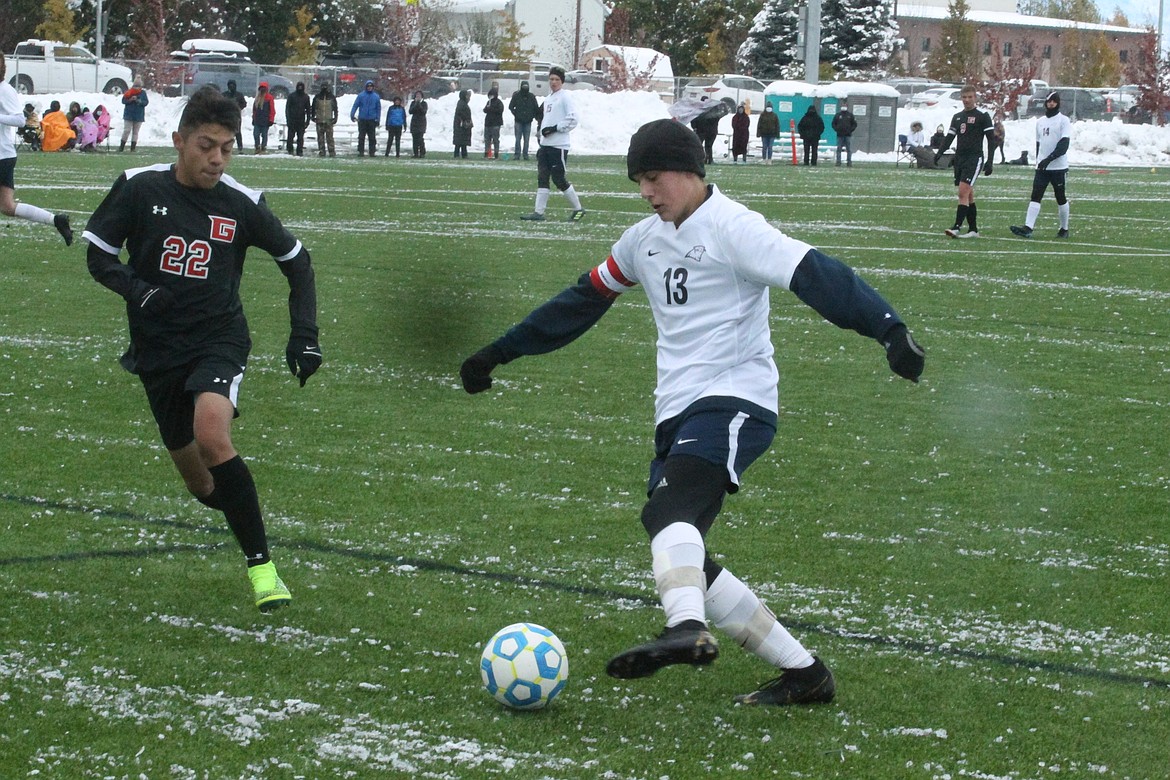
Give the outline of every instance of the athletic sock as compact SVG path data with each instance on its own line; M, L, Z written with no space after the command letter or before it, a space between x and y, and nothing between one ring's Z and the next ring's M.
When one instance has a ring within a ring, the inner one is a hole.
M581 210L582 208L580 200L573 186L571 184L564 192L564 194L568 200L571 206L575 210Z
M249 469L241 457L237 456L209 469L214 481L215 487L211 495L201 500L209 506L215 506L224 512L228 524L245 556L248 566L264 564L270 561L265 529L261 513L255 484Z
M977 206L975 203L971 203L968 208L967 217L967 222L971 232L978 232L977 225Z
M1041 203L1034 201L1030 201L1027 210L1025 224L1029 229L1033 229L1041 209Z
M541 214L545 212L550 195L550 190L547 188L539 188L536 193L535 206L535 212Z
M957 207L954 228L956 230L961 229L963 222L966 221L969 206L961 204Z
M54 214L44 209L25 203L18 203L15 208L15 216L27 220L39 223L52 225L54 222Z
M1063 204L1058 205L1058 216L1061 229L1067 230L1069 226L1070 208L1070 203L1067 201Z
M652 539L653 571L658 592L666 617L666 625L670 628L690 619L705 622L704 600L705 596L705 578L702 567L706 556L704 542L698 528L688 523L676 522L667 526Z
M705 603L706 613L715 626L725 631L740 645L773 666L785 669L807 667L814 662L813 657L787 630L751 590L728 570L724 568L708 588Z

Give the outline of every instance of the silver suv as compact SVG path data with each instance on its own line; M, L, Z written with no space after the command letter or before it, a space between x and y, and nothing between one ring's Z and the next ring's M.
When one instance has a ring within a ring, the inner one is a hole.
M227 91L227 81L235 81L238 91L246 95L255 95L260 82L266 82L269 86L269 91L275 99L285 98L294 90L294 84L288 79L277 74L266 73L260 66L246 57L220 54L195 54L189 56L182 67L182 81L164 88L164 94L171 97L191 94L207 84L213 84L223 91Z

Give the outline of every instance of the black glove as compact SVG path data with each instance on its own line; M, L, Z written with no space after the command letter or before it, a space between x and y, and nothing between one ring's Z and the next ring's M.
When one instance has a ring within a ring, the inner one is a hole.
M541 134L543 137L547 137L556 132L557 132L557 126L553 126L545 127L541 129Z
M988 176L992 175L993 169L993 165L992 160L989 159L985 164L983 168L983 175Z
M1037 169L1042 171L1046 170L1051 161L1048 157L1038 162Z
M134 304L140 311L152 315L160 314L170 308L174 302L175 296L169 289L163 286L151 286L143 292Z
M882 341L886 349L888 362L892 371L902 377L916 383L924 370L925 355L924 351L915 341L904 324L898 324L889 330Z
M501 356L498 349L495 345L489 345L466 359L461 366L460 375L465 391L470 394L476 394L491 388L492 384L491 372L501 361Z
M301 387L305 386L307 379L318 370L322 362L322 353L316 339L295 333L290 336L286 349L286 361L291 373L299 378Z

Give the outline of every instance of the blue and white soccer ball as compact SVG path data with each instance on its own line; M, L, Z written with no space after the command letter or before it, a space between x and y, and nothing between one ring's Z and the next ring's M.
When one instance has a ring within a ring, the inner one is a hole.
M485 646L481 656L481 674L484 686L489 693L502 704L515 709L532 710L543 708L561 692L568 678L568 663L563 644L553 632L537 624L521 622L509 625L497 632Z

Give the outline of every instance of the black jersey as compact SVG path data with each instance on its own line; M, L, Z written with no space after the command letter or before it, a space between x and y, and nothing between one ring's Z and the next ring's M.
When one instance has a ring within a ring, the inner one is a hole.
M956 137L955 153L957 157L976 157L981 156L986 138L994 135L994 124L989 114L976 108L969 110L960 111L953 116L950 126L950 134Z
M161 164L123 172L90 219L82 236L103 252L91 253L90 271L99 282L126 298L131 344L122 364L137 374L185 365L195 358L212 354L233 358L243 367L252 344L238 291L247 248L256 246L272 255L281 265L309 264L302 245L267 207L263 194L245 187L226 174L212 189L187 188L178 182L172 164ZM294 275L282 267L293 286L290 302L294 326L315 332L315 291L311 273ZM137 305L144 291L162 285L174 294L174 304L154 316ZM130 258L125 266L117 258L124 243Z

